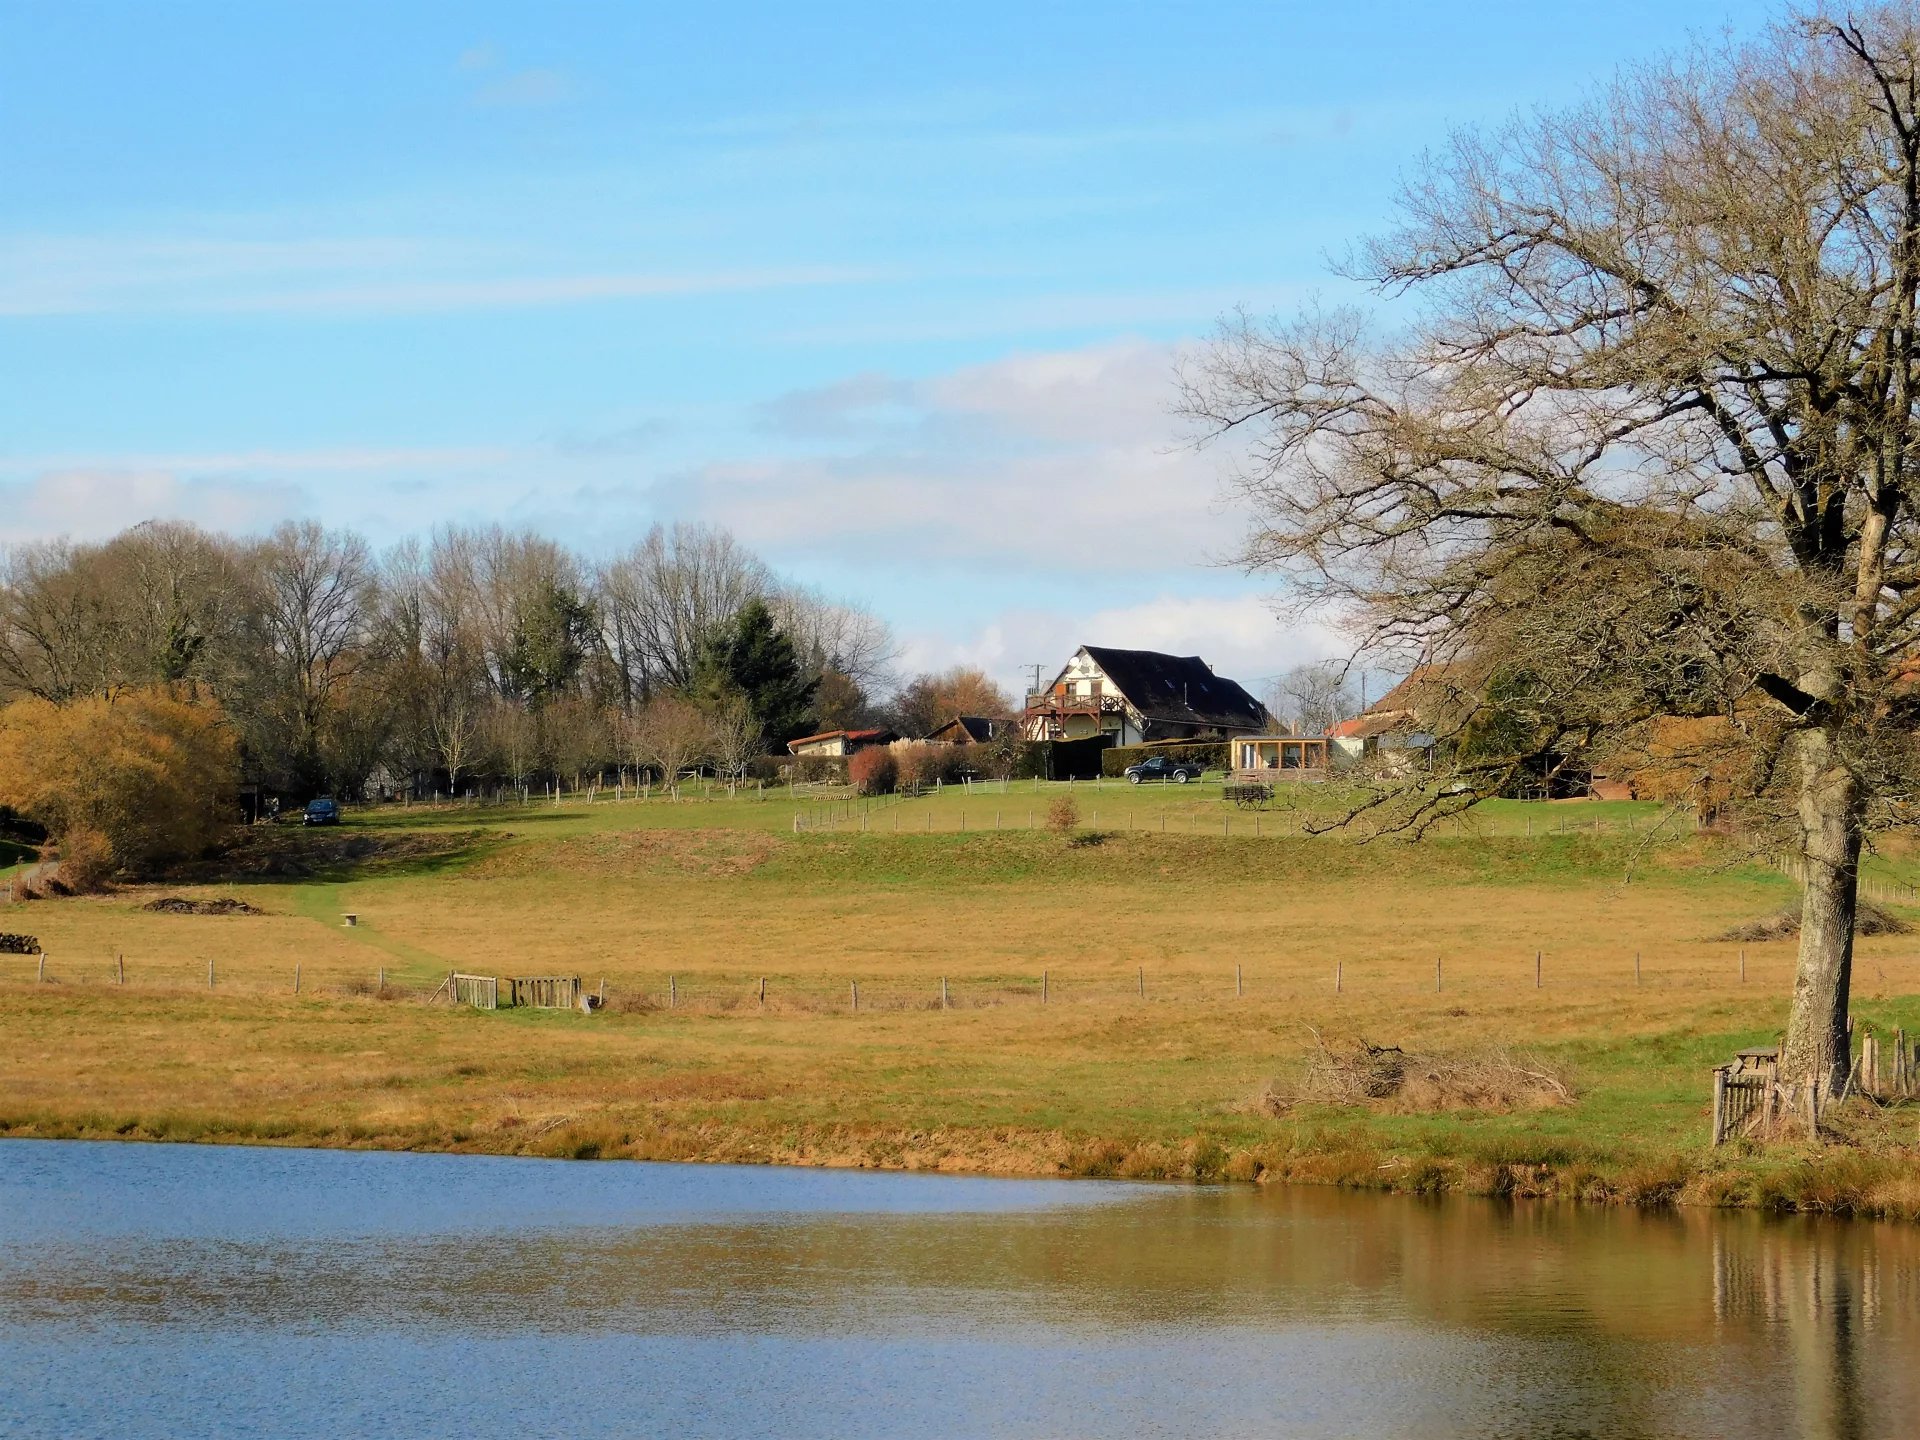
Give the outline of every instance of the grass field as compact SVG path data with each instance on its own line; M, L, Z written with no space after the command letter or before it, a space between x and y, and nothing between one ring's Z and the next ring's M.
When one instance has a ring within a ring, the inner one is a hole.
M1072 786L1083 827L1069 838L1044 829L1046 809L1068 786L1016 784L865 807L771 794L502 809L421 808L357 815L335 832L282 831L190 882L11 907L0 928L37 934L48 959L0 955L0 1131L979 1169L1002 1172L1298 1179L1916 1213L1920 1208L1913 1111L1857 1109L1845 1144L1757 1153L1704 1146L1710 1067L1779 1030L1793 961L1791 943L1738 946L1713 937L1793 903L1792 884L1718 840L1665 833L1652 806L1496 804L1418 846L1301 834L1338 796L1303 794L1308 811L1235 812L1209 787ZM1518 1050L1574 1081L1574 1104L1501 1113L1303 1106L1276 1117L1260 1097L1316 1047L1316 1036L1452 1055ZM609 998L601 1014L467 1011L419 1000L453 968L503 974L577 973ZM1856 1017L1920 1033L1920 943L1895 936L1861 941ZM262 915L177 915L142 909L155 895L244 898Z

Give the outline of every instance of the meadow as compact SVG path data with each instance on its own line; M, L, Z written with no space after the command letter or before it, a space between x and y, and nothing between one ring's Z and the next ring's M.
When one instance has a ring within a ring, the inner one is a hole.
M1913 1111L1856 1106L1834 1144L1706 1148L1710 1068L1783 1025L1793 942L1740 944L1717 937L1794 904L1793 883L1724 839L1690 834L1647 804L1492 804L1418 844L1305 833L1340 800L1320 791L1258 816L1223 804L1216 786L1013 785L868 804L778 793L358 811L338 830L253 832L232 856L162 883L7 907L0 929L37 934L47 957L0 956L0 1133L209 1140L1195 1178L1252 1178L1917 1213ZM1515 1055L1566 1080L1572 1104L1441 1109L1267 1101L1314 1055L1363 1040L1426 1055ZM577 974L608 1003L599 1013L467 1010L426 998L451 969L506 975ZM1920 1030L1920 944L1898 935L1861 940L1854 1011L1861 1022ZM243 900L261 914L175 914L143 908L157 897ZM1072 834L1046 828L1048 807L1071 792L1081 816ZM1879 859L1881 878L1910 878L1906 861Z

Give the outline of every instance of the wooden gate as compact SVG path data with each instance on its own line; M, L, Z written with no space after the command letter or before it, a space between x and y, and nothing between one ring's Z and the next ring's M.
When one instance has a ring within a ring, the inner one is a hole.
M565 977L519 977L510 980L511 1004L533 1008L576 1009L580 1007L581 983L579 976Z
M455 972L450 978L453 997L457 1003L466 1004L478 1009L493 1010L498 1008L498 981L497 977Z

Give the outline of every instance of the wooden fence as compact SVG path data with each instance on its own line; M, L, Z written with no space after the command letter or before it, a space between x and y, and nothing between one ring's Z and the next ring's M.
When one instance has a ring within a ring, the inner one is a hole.
M1734 1061L1713 1071L1712 1145L1717 1146L1738 1137L1771 1138L1790 1126L1816 1134L1822 1111L1821 1084L1815 1080L1783 1080L1779 1075L1778 1052L1770 1047L1741 1050ZM1911 1100L1920 1089L1920 1051L1910 1044L1904 1029L1895 1028L1891 1038L1891 1073L1884 1064L1886 1044L1871 1027L1861 1026L1858 1055L1850 1061L1849 1076L1841 1098L1854 1093L1882 1102Z
M494 1010L498 1008L498 981L497 977L455 972L449 979L449 987L456 1003L469 1005L481 1010Z
M549 977L517 977L509 980L511 1004L518 1007L554 1009L576 1009L580 1007L581 981L579 976Z

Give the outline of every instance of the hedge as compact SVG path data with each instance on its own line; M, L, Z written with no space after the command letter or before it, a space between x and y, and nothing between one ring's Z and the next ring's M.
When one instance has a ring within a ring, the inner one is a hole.
M1128 767L1154 755L1163 756L1171 760L1196 763L1209 770L1228 769L1230 742L1225 741L1206 742L1159 742L1137 745L1109 747L1100 757L1102 774L1109 777L1120 777Z

